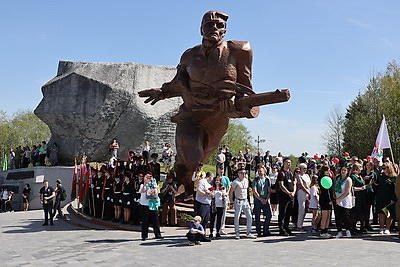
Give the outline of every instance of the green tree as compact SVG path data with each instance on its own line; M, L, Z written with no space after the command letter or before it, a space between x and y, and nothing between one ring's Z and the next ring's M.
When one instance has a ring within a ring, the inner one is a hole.
M244 152L247 146L254 154L255 148L253 143L253 139L249 131L239 119L231 119L228 127L227 132L222 139L219 147L225 145L229 148L232 155L236 156L241 149ZM218 148L212 155L208 160L208 164L215 164L215 157L218 152Z
M323 137L327 150L330 155L339 156L342 154L343 150L344 128L345 117L339 105L336 105L329 115L327 119L327 124L328 128L326 132Z
M364 157L371 153L382 119L383 115L385 115L388 126L389 135L395 159L398 159L400 152L400 105L397 103L400 98L400 66L394 61L389 63L385 72L373 76L370 80L365 92L358 95L352 102L347 109L344 125L344 149L353 155Z
M50 131L47 125L43 122L31 111L27 110L15 112L9 119L6 112L0 110L0 148L1 156L0 154L1 161L5 153L9 153L11 148L15 148L19 146L24 146L28 145L31 146L35 144L38 145L43 141L47 141L50 137Z

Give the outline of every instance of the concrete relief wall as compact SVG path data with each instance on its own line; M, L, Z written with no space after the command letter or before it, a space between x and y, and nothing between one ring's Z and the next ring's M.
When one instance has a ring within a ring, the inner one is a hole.
M174 144L175 134L175 125L169 119L176 113L183 100L176 98L161 101L154 106L144 104L144 99L139 97L137 92L144 89L160 87L163 83L171 80L176 72L175 67L166 66L146 65L135 63L96 63L60 61L57 76L45 84L42 88L43 99L35 110L35 114L49 126L52 134L49 144L56 142L59 146L59 160L61 164L73 164L75 156L78 160L84 151L91 161L102 161L108 158L108 147L113 138L117 138L120 145L119 156L122 160L126 160L129 150L137 151L144 141L148 140L152 147L152 152L160 152L164 143L168 142Z

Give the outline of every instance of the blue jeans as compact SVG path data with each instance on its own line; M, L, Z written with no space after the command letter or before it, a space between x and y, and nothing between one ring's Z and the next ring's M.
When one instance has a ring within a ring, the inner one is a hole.
M261 211L262 211L265 217L262 234L266 234L269 230L269 227L272 215L271 216L271 211L269 203L267 203L264 205L259 201L254 200L254 212L256 224L256 230L258 234L261 234L261 221L260 219L261 215Z
M246 222L247 224L246 233L249 234L251 233L252 221L251 208L249 203L247 199L237 199L236 197L235 202L235 207L234 205L235 211L234 219L235 231L236 235L239 235L239 223L240 215L242 211L243 210L246 216Z

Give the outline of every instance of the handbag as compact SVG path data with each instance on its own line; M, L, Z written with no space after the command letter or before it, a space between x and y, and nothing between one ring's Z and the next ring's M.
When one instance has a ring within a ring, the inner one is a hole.
M351 202L352 208L356 206L356 198L354 192L354 188L352 185L351 191L352 195L351 198Z

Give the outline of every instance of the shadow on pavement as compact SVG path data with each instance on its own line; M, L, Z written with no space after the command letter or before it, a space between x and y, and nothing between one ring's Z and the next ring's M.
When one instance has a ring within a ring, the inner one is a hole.
M84 242L89 243L122 243L129 242L138 241L141 239L102 239L98 240L87 240Z

